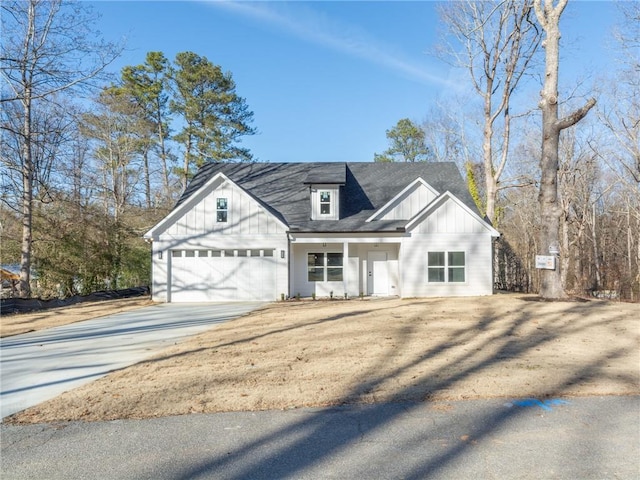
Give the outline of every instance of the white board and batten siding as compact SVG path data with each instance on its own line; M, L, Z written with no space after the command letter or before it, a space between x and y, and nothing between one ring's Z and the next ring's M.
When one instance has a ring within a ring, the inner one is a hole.
M402 297L466 296L489 295L493 293L492 250L492 231L484 222L450 199L445 201L413 228L411 236L403 239L401 247L400 264L402 291ZM465 252L465 282L428 282L427 257L429 252Z
M287 237L284 225L250 196L230 182L224 182L203 195L164 229L153 242L153 295L155 301L183 302L264 300L272 301L288 290L287 265ZM217 222L217 198L227 198L227 222Z
M413 232L417 234L427 234L435 232L444 234L475 233L480 234L489 233L485 225L478 218L471 215L462 207L451 199L447 199L437 208L433 211L417 225Z
M358 277L357 270L357 258L352 258L353 252L350 251L348 260L343 260L343 281L332 281L314 282L308 280L308 254L313 253L343 253L343 243L312 243L304 244L292 243L291 254L292 258L290 275L292 279L291 286L291 296L311 297L314 293L319 298L328 297L332 294L336 297L343 297L345 293L345 283L344 279L346 278L348 283L355 286L354 290L357 291L357 281Z
M409 220L419 213L425 206L429 204L437 197L437 193L432 189L422 184L416 184L411 190L406 192L402 197L395 199L393 203L387 206L384 213L377 219L382 220Z
M283 227L273 215L268 212L256 201L236 186L226 182L200 200L180 218L175 221L166 231L165 235L178 238L187 238L193 235L206 235L220 233L226 235L277 235L283 233ZM223 223L216 222L217 214L216 202L217 198L226 198L228 203L227 222Z
M330 243L332 239L326 238L327 243L293 243L291 250L292 261L291 266L291 295L299 295L303 297L309 297L314 294L319 298L328 297L332 294L336 297L343 297L345 293L352 298L358 297L361 292L366 295L382 296L399 295L398 254L399 237L379 237L374 240L361 237L342 238L342 242ZM312 253L344 253L344 243L348 243L348 258L343 260L343 281L309 282L308 273L307 254ZM379 263L377 267L385 271L371 272L379 280L374 283L370 282L369 271L375 268L368 263L377 260ZM382 291L376 291L376 287L380 287L382 282ZM382 258L374 258L374 254L380 254Z
M402 297L423 297L468 296L489 295L493 293L492 262L491 264L492 248L491 236L487 234L481 242L476 235L450 234L435 234L433 235L417 235L403 241L401 248L402 254L400 264L402 291ZM427 261L428 252L465 252L465 282L428 282Z

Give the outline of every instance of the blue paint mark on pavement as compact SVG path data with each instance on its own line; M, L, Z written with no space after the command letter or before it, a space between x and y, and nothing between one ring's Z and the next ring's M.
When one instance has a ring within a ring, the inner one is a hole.
M561 399L550 399L542 401L532 398L527 399L519 400L512 402L513 405L521 407L530 407L537 406L547 411L551 411L553 406L570 404L569 402Z

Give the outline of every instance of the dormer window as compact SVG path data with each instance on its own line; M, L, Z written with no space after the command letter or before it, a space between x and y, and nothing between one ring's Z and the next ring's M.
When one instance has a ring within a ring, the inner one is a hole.
M339 200L340 185L326 185L312 185L310 188L311 212L311 220L339 220L339 213L340 209Z
M331 215L332 211L331 206L331 192L327 191L320 191L320 215Z
M346 163L323 163L316 165L309 170L304 181L304 185L309 185L311 209L310 216L311 220L340 220L340 188L346 184Z

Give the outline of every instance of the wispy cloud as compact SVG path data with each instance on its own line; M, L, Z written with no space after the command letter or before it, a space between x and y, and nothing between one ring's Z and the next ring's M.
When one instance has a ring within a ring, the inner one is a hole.
M341 21L302 3L270 2L216 1L209 4L250 18L285 31L301 39L381 66L420 83L448 85L447 79L429 72L428 67L408 58L406 54L376 39L361 27Z

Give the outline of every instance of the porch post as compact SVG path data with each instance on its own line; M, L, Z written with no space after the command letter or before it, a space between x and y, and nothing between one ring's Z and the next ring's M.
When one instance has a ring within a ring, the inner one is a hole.
M348 294L348 289L349 281L348 283L349 275L349 245L348 241L344 241L343 246L343 286L345 294Z

